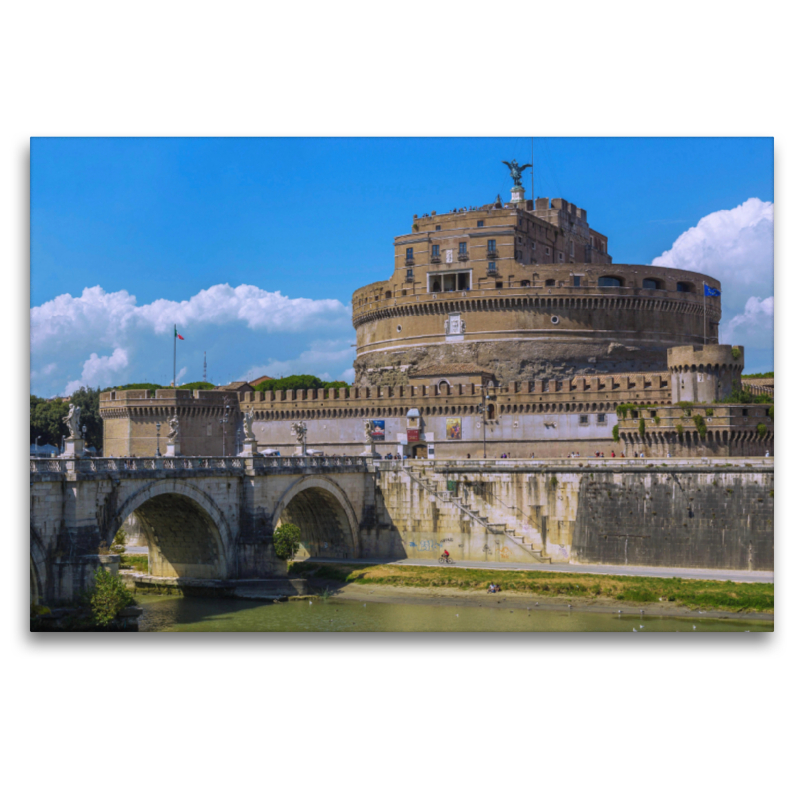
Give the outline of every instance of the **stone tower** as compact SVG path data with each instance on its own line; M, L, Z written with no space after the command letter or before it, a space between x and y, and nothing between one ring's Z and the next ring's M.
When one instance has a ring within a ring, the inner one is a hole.
M668 367L671 374L672 404L680 402L712 403L718 400L722 400L729 396L733 390L741 387L741 376L744 365L744 347L738 346L712 344L699 346L683 346L670 348L667 352Z

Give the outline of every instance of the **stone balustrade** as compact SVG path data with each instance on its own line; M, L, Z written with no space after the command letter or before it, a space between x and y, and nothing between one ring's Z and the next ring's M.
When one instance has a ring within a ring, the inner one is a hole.
M323 471L333 469L360 472L366 471L370 457L354 456L258 456L248 457L172 457L150 458L84 458L80 459L30 458L30 474L66 473L76 471L86 473L123 473L127 474L160 471L190 470L195 472L220 471L227 473L250 471L262 472L307 469Z

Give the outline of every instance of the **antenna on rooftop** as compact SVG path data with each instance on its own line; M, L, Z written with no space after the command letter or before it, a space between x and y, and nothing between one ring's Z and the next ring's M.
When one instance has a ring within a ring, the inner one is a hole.
M206 355L206 351L204 351L204 356L203 377L203 381L207 383L207 366Z

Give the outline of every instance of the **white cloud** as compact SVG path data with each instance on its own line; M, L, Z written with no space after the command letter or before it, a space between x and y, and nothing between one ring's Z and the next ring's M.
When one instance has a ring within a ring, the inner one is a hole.
M324 380L353 380L355 375L352 365L355 351L350 345L350 340L312 341L306 350L293 359L281 360L271 359L257 366L250 367L245 374L247 379L255 378L265 374L275 378L296 374L313 374ZM343 377L346 373L350 377Z
M201 380L203 351L209 351L209 379L221 382L242 377L248 365L254 363L264 349L275 355L270 361L289 369L293 363L306 363L316 369L342 371L352 363L352 352L342 364L341 354L329 345L318 347L308 341L323 334L342 337L352 333L350 308L337 299L292 298L254 286L218 284L182 301L162 299L141 306L128 291L106 292L99 286L84 289L80 296L62 295L31 309L31 380L33 393L48 396L67 388L84 385L101 386L140 381L150 381L168 384L172 379L172 328L176 323L185 340L178 342L178 368L187 380ZM316 359L309 348L327 355ZM120 353L126 353L127 363L122 362Z
M126 350L117 347L110 356L99 357L95 352L84 363L81 378L69 382L63 392L63 396L70 395L82 387L95 387L99 385L106 385L115 381L119 373L127 367L129 362Z
M747 300L743 313L736 315L721 327L720 334L720 340L730 344L740 344L756 348L769 348L773 347L774 297L769 297L763 300L759 297L752 297Z
M720 328L720 342L746 346L771 348L773 335L774 231L774 204L752 197L734 209L717 211L702 218L696 225L680 235L671 248L653 261L653 265L696 271L717 279L722 284L722 320Z

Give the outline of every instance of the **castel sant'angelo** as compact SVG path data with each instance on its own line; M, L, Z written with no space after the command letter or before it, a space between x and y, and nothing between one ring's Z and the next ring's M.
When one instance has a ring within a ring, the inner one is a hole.
M561 199L526 199L520 178L524 166L511 162L511 197L484 205L414 215L410 231L394 239L394 266L389 277L355 290L352 303L356 340L355 385L345 389L258 392L246 381L209 391L158 390L105 392L101 397L106 456L155 455L156 423L179 418L182 455L232 456L241 453L249 436L252 452L277 451L290 456L297 448L297 422L304 428L305 448L328 454L357 454L365 451L365 431L379 453L431 458L536 457L592 456L597 452L652 455L761 455L774 446L770 407L722 403L741 383L745 348L718 344L721 286L711 275L660 267L613 263L606 236L590 227L587 211Z

